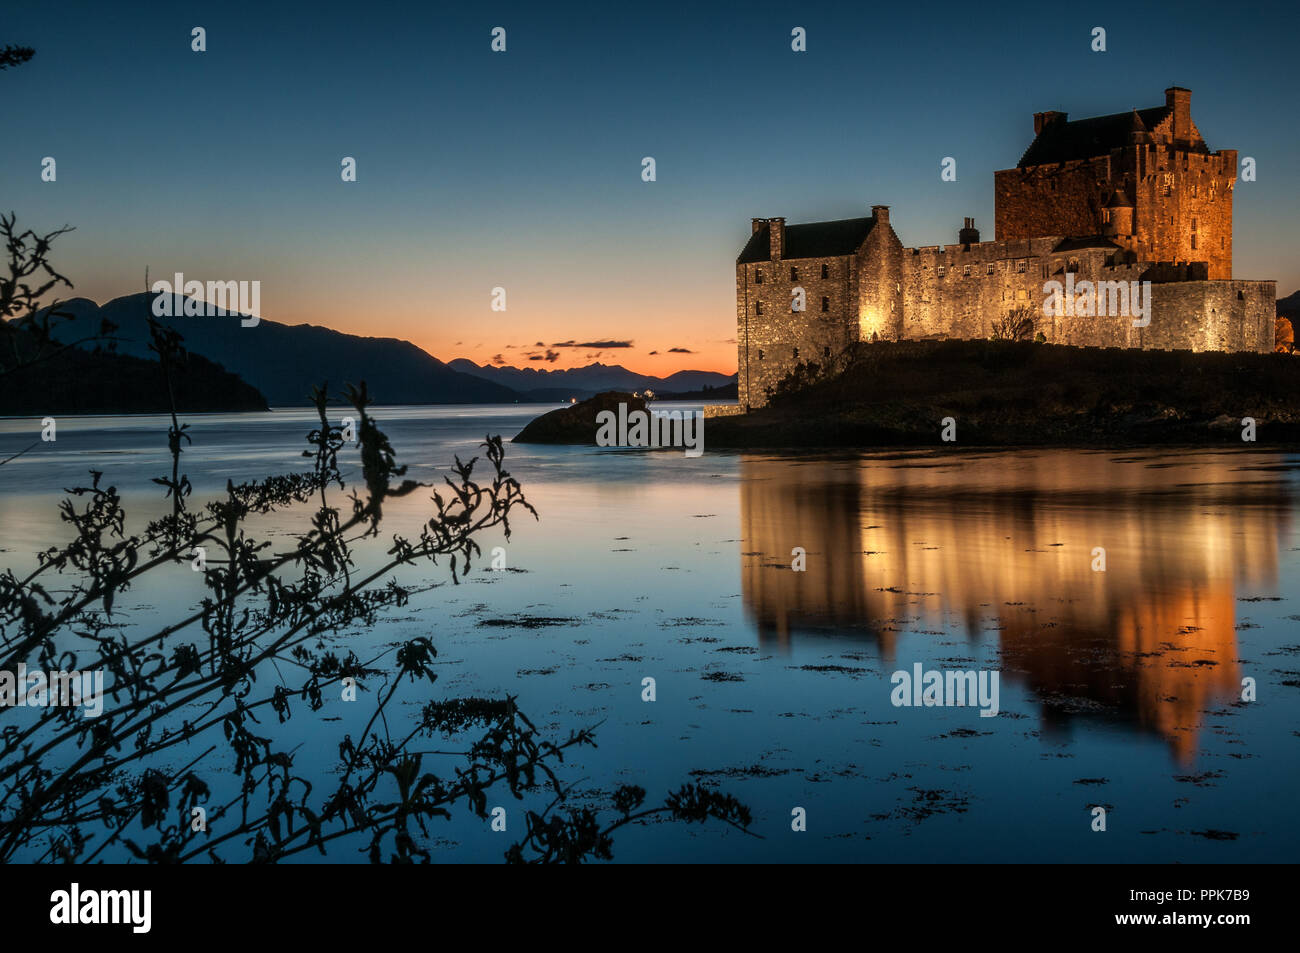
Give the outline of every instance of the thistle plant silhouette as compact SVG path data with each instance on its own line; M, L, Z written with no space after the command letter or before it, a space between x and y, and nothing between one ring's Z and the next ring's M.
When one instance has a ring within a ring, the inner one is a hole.
M170 471L154 479L169 503L165 514L132 533L118 488L94 470L85 484L69 488L59 510L69 538L42 551L31 571L0 570L0 670L14 672L21 662L42 671L104 671L104 711L89 719L77 707L0 707L0 860L79 863L130 858L151 862L275 862L335 847L363 852L372 862L430 862L433 824L467 812L487 822L490 797L550 799L545 808L524 811L525 835L504 852L510 862L578 862L611 858L614 831L652 817L694 822L714 819L748 832L750 812L731 796L688 784L648 808L642 788L621 786L606 807L571 806L571 789L558 774L566 751L596 743L590 726L545 738L512 697L434 697L412 718L395 712L402 691L434 693L436 648L430 638L418 637L364 659L351 649L336 654L323 639L370 627L434 584L398 582L415 567L435 567L458 584L482 555L477 540L488 531L512 532L512 518L538 515L504 465L502 438L487 436L482 458L457 459L440 487L408 480L361 384L343 391L354 416L361 479L345 497L345 429L330 423L327 385L312 392L319 423L306 436L309 469L226 486L224 493L198 506L182 463L191 435L173 410L167 435ZM338 752L330 770L300 768L280 726L322 712L328 695L351 685L373 689L373 707L358 737L335 737L319 717L310 726L312 748ZM176 571L189 571L197 550L205 553L202 601L171 619L121 607L124 594ZM379 540L386 502L419 491L430 492L431 510L416 536ZM186 363L182 336L150 318L151 343L168 391ZM287 545L258 535L258 519L274 513L302 523ZM360 567L356 554L364 546L385 556ZM428 749L429 738L452 739L450 746Z

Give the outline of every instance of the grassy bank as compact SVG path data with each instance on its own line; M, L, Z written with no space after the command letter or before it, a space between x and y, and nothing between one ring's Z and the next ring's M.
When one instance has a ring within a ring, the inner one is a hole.
M954 418L957 446L1216 444L1242 446L1242 418L1255 418L1257 445L1300 442L1300 359L1286 355L1205 353L1076 348L1026 342L976 341L878 343L857 346L842 373L775 396L770 405L747 415L709 420L705 437L706 447L771 448L903 446L942 445L943 418Z

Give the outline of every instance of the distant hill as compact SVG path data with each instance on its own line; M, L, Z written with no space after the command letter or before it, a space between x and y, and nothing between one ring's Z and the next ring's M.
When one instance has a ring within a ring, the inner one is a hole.
M688 392L701 390L706 386L714 388L725 387L735 377L713 372L693 370L679 371L665 378L636 373L622 366L596 363L579 368L556 370L528 368L481 366L462 358L448 362L448 368L509 387L538 399L566 399L570 397L586 398L602 392L613 391L632 392L648 388L655 391Z
M312 325L291 326L263 319L255 327L242 327L238 315L215 317L179 317L159 319L183 334L185 347L234 373L260 391L273 406L306 405L312 386L328 380L331 392L340 392L344 384L366 381L371 395L380 404L513 403L522 398L507 386L458 372L409 342L391 338L362 337ZM55 323L52 332L58 340L72 341L98 332L102 318L117 324L118 353L149 358L147 319L154 295L143 292L99 304L84 298L73 299L59 308L75 317Z
M699 390L683 392L675 392L666 390L656 391L656 400L697 400L702 401L731 400L738 399L738 375L733 375L727 384L720 387L712 387L706 386Z
M1300 316L1300 291L1297 291L1286 297L1276 300L1277 315L1289 318L1294 322Z
M69 348L37 364L0 374L0 416L31 416L134 413L163 413L171 410L166 381L159 361L122 354ZM265 411L269 409L265 397L243 380L198 355L190 353L181 372L172 380L177 412L186 413Z

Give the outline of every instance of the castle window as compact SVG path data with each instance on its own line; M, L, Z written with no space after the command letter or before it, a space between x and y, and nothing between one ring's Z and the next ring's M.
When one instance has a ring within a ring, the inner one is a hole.
M792 355L793 359L797 360L799 356L799 350L797 346L792 349Z
M1191 229L1194 233L1197 229L1198 225L1196 218L1192 218L1191 223Z
M1066 271L1072 273L1078 273L1080 269L1078 260L1071 260L1068 265Z
M937 276L941 277L945 276L946 270L944 265L938 265L936 270L937 272Z
M830 299L826 296L822 296L822 306L821 310L824 312L829 312Z
M987 269L986 274L991 275L995 273L995 264L991 262L987 264Z
M790 280L793 282L798 280L798 271L796 267L791 267L790 272Z
M760 361L764 359L764 351L761 349L759 349L758 354L758 360L761 360Z
M1238 301L1239 300L1244 300L1244 292L1239 290L1237 294Z
M829 278L829 264L823 263L821 267L821 277L825 279Z
M763 283L763 273L761 269L756 269L755 276L755 283L759 284Z
M762 301L755 302L755 315L762 315L762 303Z
M1197 236L1194 231L1191 235L1191 249L1196 251L1197 247Z
M1170 196L1172 193L1172 187L1173 177L1172 173L1164 173L1162 176L1163 196Z
M963 266L963 276L970 276L971 272L971 267L968 263Z
M1017 262L1017 273L1026 273L1027 267L1027 260L1021 260Z

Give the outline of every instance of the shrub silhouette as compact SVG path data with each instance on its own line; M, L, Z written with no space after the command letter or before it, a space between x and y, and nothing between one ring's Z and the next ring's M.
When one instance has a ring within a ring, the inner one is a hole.
M567 749L594 743L589 727L555 740L542 736L512 697L438 699L427 703L411 725L391 715L403 685L436 683L434 643L421 636L367 658L325 650L321 637L357 624L369 628L419 590L392 575L407 566L445 567L457 584L478 562L480 534L497 528L509 538L514 517L537 514L505 466L501 438L488 435L480 458L456 462L440 487L408 480L389 440L369 411L371 400L365 383L344 390L353 412L362 479L349 496L338 458L346 446L344 430L329 421L326 385L312 393L319 422L306 436L310 469L227 486L217 497L197 507L181 461L191 435L173 410L168 433L170 471L153 479L170 503L169 512L130 535L120 493L99 470L70 490L59 511L70 538L43 551L31 572L0 571L0 671L15 672L20 663L45 671L104 671L104 712L93 719L68 706L0 707L0 858L84 863L128 856L151 862L228 861L274 862L342 842L362 849L372 861L428 862L430 823L462 805L486 822L489 790L518 798L548 788L553 796L544 810L526 812L526 834L505 853L514 862L584 861L611 857L613 831L656 814L692 822L712 818L746 829L750 812L730 797L691 784L646 808L643 789L620 787L607 810L571 809L557 768ZM322 710L326 695L346 685L373 689L374 707L359 737L325 738L325 722L314 727L313 746L338 751L334 772L305 773L272 727ZM122 594L174 572L190 572L198 547L208 554L202 572L207 595L176 619L137 619L119 606ZM416 537L392 536L380 565L359 569L354 550L377 544L387 502L419 490L430 491L431 512ZM169 393L185 353L179 333L150 320L153 346ZM276 545L256 532L256 518L275 513L292 516L307 511L291 543ZM234 769L238 789L218 798L212 771ZM432 736L457 738L453 751L418 751L415 742Z

